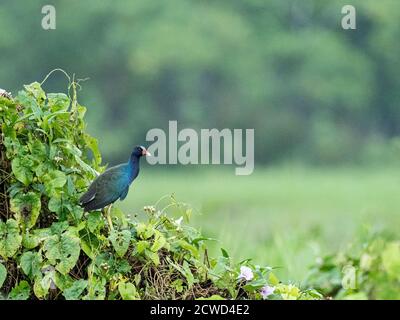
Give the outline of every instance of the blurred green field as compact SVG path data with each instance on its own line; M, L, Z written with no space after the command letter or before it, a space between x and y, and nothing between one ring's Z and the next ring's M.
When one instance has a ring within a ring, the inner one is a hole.
M134 184L126 200L116 205L130 213L141 212L143 206L153 204L164 195L174 193L178 201L186 202L195 208L191 224L197 228L201 228L204 234L220 241L212 245L214 253L221 247L226 248L236 260L252 257L254 262L279 268L278 274L284 279L300 282L306 278L308 268L319 257L344 246L356 237L358 233L366 229L391 229L394 224L400 222L400 170L389 168L358 168L316 169L296 167L272 168L257 168L252 176L235 176L233 170L218 170L209 167L196 170L188 167L181 170L158 170L154 167L144 165L140 177Z

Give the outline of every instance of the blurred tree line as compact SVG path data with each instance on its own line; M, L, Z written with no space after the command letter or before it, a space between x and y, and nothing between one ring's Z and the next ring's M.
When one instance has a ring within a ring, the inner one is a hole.
M51 69L59 67L82 78L90 77L89 81L83 83L79 101L88 106L89 131L98 137L108 161L122 160L133 144L144 143L146 131L154 127L167 128L169 120L178 120L179 128L255 128L257 163L299 160L313 164L335 164L377 161L390 157L393 139L400 134L400 0L351 0L357 11L357 30L341 29L341 8L349 1L291 0L176 0L160 1L138 0L133 1L51 0L57 11L57 30L44 31L41 27L41 9L48 1L20 1L2 0L0 4L0 86L14 92L23 84L42 79ZM60 74L45 84L46 90L65 90L65 81Z

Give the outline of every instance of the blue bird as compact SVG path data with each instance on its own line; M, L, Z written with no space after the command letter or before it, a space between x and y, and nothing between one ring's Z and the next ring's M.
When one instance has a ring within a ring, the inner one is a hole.
M79 201L85 212L97 210L101 209L109 205L107 216L111 230L112 228L112 224L110 216L111 204L119 199L124 200L127 195L131 184L139 174L139 164L141 156L150 156L150 153L142 146L136 146L131 154L128 162L110 168L96 178L89 187L86 193L82 195Z

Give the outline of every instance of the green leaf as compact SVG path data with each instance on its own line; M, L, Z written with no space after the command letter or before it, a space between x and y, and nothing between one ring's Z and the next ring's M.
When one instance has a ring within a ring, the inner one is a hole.
M73 196L75 193L76 189L73 181L71 177L71 176L70 174L67 178L67 188L68 194L69 196Z
M40 162L44 161L47 157L46 147L43 143L38 140L36 140L31 144L29 145L33 159Z
M7 154L10 156L20 154L23 152L22 147L20 143L16 138L15 130L12 130L12 133L6 133L5 130L7 130L4 123L3 123L1 128L3 132L4 135L6 136L3 141L4 145L5 146L7 150ZM12 152L11 153L11 154L8 153Z
M286 300L296 300L300 295L300 289L295 286L291 284L287 285L279 284L281 285L277 286L278 291L283 299Z
M156 230L155 230L154 226L153 226L149 224L150 225L147 225L145 232L143 234L144 239L148 239L152 237L154 234Z
M47 269L46 267L45 275L41 278L40 285L43 290L43 293L46 295L51 287L53 286L54 289L55 283L56 273L54 268L52 267L48 267Z
M183 266L182 264L183 271L184 269L184 274L186 278L188 287L191 288L195 282L195 279L187 261L184 261Z
M191 243L196 246L198 246L200 242L205 241L218 241L214 238L206 237L200 236L202 237L198 237L192 240Z
M68 221L62 221L60 222L56 222L51 225L50 229L52 234L54 235L58 235L62 233L68 229L69 225Z
M28 94L23 94L19 97L21 98L21 102L24 106L26 108L26 112L29 114L29 118L31 118L31 114L36 120L40 120L40 119L43 113L39 105L37 99L36 101L33 97L26 95Z
M31 94L38 100L45 100L46 98L46 97L45 93L41 87L40 83L36 82L34 82L28 85L24 85L25 91Z
M94 176L97 176L97 173L91 166L81 159L82 153L75 145L71 144L68 140L62 139L58 139L58 142L66 143L63 147L64 149L73 155L75 160L84 171L89 172ZM56 141L52 142L56 144Z
M45 254L50 263L62 274L68 274L75 265L79 257L80 251L80 241L77 237L67 233L63 233L61 236L57 235L52 236L47 239L44 244L44 248Z
M85 230L80 233L81 244L81 248L85 253L87 255L92 259L95 259L96 255L99 250L101 246L101 244L98 238L93 234Z
M105 287L106 283L106 279L104 278L90 277L88 283L88 294L82 299L93 300L104 300L106 292L106 288Z
M143 223L138 223L136 226L136 231L138 236L143 237L144 232L146 231L146 225Z
M136 243L136 248L138 253L140 254L144 252L145 250L146 249L150 247L150 246L149 242L145 240L141 240Z
M6 223L0 221L0 254L3 258L12 257L17 251L20 246L22 241L22 237L19 233L19 229L17 221L13 219L9 219Z
M87 108L79 104L78 105L77 103L76 108L79 114L80 119L84 119L83 118L87 110Z
M57 170L51 170L48 174L44 175L41 179L42 181L45 185L46 193L50 196L54 195L56 192L54 191L58 188L62 188L66 183L67 179L65 173L61 171Z
M271 272L268 277L268 279L269 283L273 286L275 286L279 284L279 280L275 275L275 274Z
M230 261L228 260L230 259L220 256L215 263L215 264L212 269L212 273L210 273L211 278L215 280L218 280L218 278L223 277L226 272L229 268Z
M71 287L68 288L64 290L63 294L67 301L68 300L78 300L83 292L86 288L88 284L87 280L79 279L81 280L74 281L74 282Z
M123 260L121 261L120 261L117 267L117 272L123 274L130 272L132 269L132 268L127 260Z
M23 271L28 277L32 278L41 276L41 270L40 272L42 260L41 254L37 253L39 252L33 252L29 251L24 253L21 257L20 262L21 267Z
M221 248L221 252L223 256L223 257L228 258L229 258L229 255L227 251L223 248Z
M387 244L383 252L382 253L382 264L384 269L388 274L392 278L396 279L396 278L400 280L400 243L396 242L392 242Z
M43 161L36 166L35 171L36 176L40 179L46 174L50 171L54 169L54 168L53 164L49 161Z
M181 293L183 291L184 287L183 288L183 283L182 279L178 279L174 280L171 284L171 286L173 286L176 291L176 292Z
M81 220L82 217L84 212L83 213L83 208L78 205L73 204L69 203L68 202L65 206L69 211L74 219L75 221Z
M59 196L54 196L52 197L51 197L48 203L48 208L51 212L60 213L60 211L62 207L61 198L57 197Z
M62 93L48 93L47 96L48 100L48 104L52 112L60 111L64 111L68 110L70 102L69 98L66 94Z
M69 275L63 275L57 272L55 274L54 281L56 285L59 289L63 291L72 286L74 282L73 278Z
M11 163L12 167L12 171L16 179L23 183L26 186L33 181L33 173L30 168L31 168L33 163L28 159L14 158Z
M13 300L26 300L29 298L31 289L29 284L27 281L23 280L17 286L12 289L8 297L8 299Z
M38 246L40 242L40 238L36 235L27 232L23 234L22 239L22 244L24 248L28 249L32 249Z
M48 288L44 288L42 284L43 280L42 276L38 277L36 277L33 286L33 291L36 297L40 299L40 298L44 298L48 293Z
M186 223L189 223L190 220L192 215L192 208L189 208L185 210L184 216Z
M93 154L93 158L95 165L100 165L102 160L98 145L98 140L91 136L87 134L84 134L83 136L88 149L89 147Z
M140 298L139 294L138 293L134 284L127 282L129 283L121 283L118 285L118 289L122 299L125 300L139 300Z
M247 291L253 292L260 289L261 288L265 285L266 285L266 280L262 278L258 279L256 279L249 282L245 285L244 286L243 288Z
M199 252L198 249L194 246L188 243L187 241L183 240L179 240L178 243L179 246L188 251L192 253L191 254L195 257L197 257L199 256Z
M0 263L0 290L1 288L2 287L7 276L7 271L3 264Z
M11 202L11 210L17 214L17 220L23 223L25 228L31 229L35 225L41 210L41 203L40 196L33 192L29 192L25 194L19 194L15 197L11 199L10 204Z
M109 238L118 256L123 257L127 251L129 247L131 236L131 234L129 230L118 231L114 230L110 234Z
M155 235L155 238L153 244L150 249L151 251L156 252L162 248L165 245L166 241L165 237L158 231L157 231Z
M125 215L123 211L117 207L115 206L113 206L111 210L111 217L114 218L114 216L124 230L126 228L128 227L128 223Z
M101 212L97 211L95 211L89 213L87 222L87 226L90 231L94 233L94 232L104 224Z
M145 250L145 256L149 258L154 264L156 266L157 266L161 263L160 262L159 256L157 252L154 252L149 250Z

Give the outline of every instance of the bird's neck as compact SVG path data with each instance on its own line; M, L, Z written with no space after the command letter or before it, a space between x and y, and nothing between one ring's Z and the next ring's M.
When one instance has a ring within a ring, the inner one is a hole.
M139 172L139 166L140 158L135 156L131 156L128 162L128 165L131 181L136 178Z

